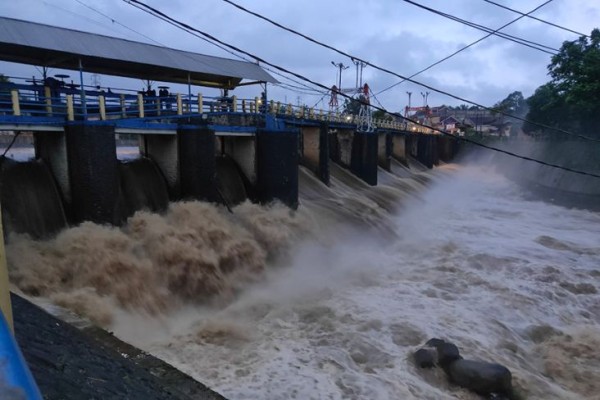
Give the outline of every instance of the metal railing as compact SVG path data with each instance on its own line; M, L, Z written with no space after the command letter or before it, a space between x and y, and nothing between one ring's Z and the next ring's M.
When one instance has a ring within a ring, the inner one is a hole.
M326 121L354 125L358 124L358 116L339 112L294 105L272 100L267 102L258 97L248 99L235 96L228 97L218 96L204 96L200 93L191 95L173 94L158 96L149 96L144 93L117 93L101 90L80 90L70 85L51 88L40 84L28 85L3 82L0 86L0 115L43 117L58 117L67 121L84 120L108 120L133 118L160 119L191 114L216 113L269 114L274 116L316 121ZM419 125L395 120L375 119L372 124L377 128L426 133L433 132Z

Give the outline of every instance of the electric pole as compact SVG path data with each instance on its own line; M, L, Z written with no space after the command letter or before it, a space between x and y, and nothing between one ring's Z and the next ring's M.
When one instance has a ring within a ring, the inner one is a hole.
M352 61L356 67L356 80L355 84L358 91L362 86L362 75L364 67L368 65L367 64L361 61L352 58Z
M338 63L336 63L333 61L331 61L331 64L335 66L335 67L339 69L338 84L338 90L341 91L342 89L341 85L342 79L342 71L348 69L349 67L350 66L345 66L342 62Z
M428 95L429 97L430 92L421 92L421 94L423 98L423 106L426 107L427 105Z

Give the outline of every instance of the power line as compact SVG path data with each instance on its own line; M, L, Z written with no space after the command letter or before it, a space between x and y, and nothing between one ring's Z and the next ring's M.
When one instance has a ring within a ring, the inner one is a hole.
M328 90L326 86L297 73L267 61L255 55L228 43L224 42L209 34L171 17L155 8L137 0L123 0L143 11L160 19L187 32L189 30L196 32L229 48L253 58L258 61L310 83L315 86ZM424 124L396 113L390 112L383 108L371 105L371 107L429 129L459 140L468 143L502 153L517 158L582 175L600 178L600 175L584 171L577 170L524 156L477 142L464 137L457 137L441 129ZM352 97L340 91L339 95L348 99L352 99ZM362 104L369 105L364 100L357 100Z
M529 18L543 23L560 29L568 32L576 34L580 36L588 37L588 35L576 31L545 20L530 15L524 14L521 12L512 8L503 5L490 0L482 0L499 7L527 17Z
M408 77L378 92L377 94L380 94L408 80L412 82L410 79L422 73L447 60L488 38L493 34L488 32L488 34L473 42L461 48L447 56L422 69ZM523 18L527 15L536 11L547 4L552 0L546 2L535 8L528 13L515 19L514 19L495 30L497 32L514 23L518 21Z
M166 46L165 45L146 35L129 27L124 24L123 24L106 14L87 4L80 0L73 0L87 8L108 19L113 23L123 27L124 28L145 38L153 42L162 46Z
M512 35L495 30L463 19L420 4L411 0L402 0L405 2L435 14L471 27L505 39L552 55L559 51L558 49ZM540 6L541 7L553 0L551 0Z
M563 129L532 121L526 119L506 112L501 110L494 110L491 108L445 91L411 79L417 75L450 58L464 50L478 43L492 35L491 33L460 49L452 54L412 75L408 77L403 76L386 68L376 65L365 60L329 45L270 19L264 16L238 5L230 0L222 0L237 8L284 30L299 36L313 43L355 60L362 62L371 67L402 79L403 80L377 93L377 95L403 82L408 81L436 92L453 98L482 108L523 122L527 122L538 127L551 130L594 142L600 142L600 139L597 139L583 135L567 131ZM507 23L494 31L496 32L524 18L524 16L520 16L515 19ZM528 14L533 13L554 0L548 0L543 3L532 10ZM133 0L123 0L129 3Z
M141 36L161 46L166 47L166 45L118 21L109 15L104 13L80 0L73 0L75 1L83 6L108 19L113 23L123 27L128 30ZM292 85L288 84L289 88L284 88L295 92L310 95L320 95L324 93L321 91L317 91L301 82L296 81L276 71L265 68L271 72L283 78L304 86L304 88L298 88L304 90L310 90L315 92L313 93L304 92L299 90ZM213 45L230 54L245 61L252 62L252 61L238 54L231 51L225 47L210 41L204 38L200 38ZM46 5L57 7L56 5L50 4L43 0L42 0ZM94 20L90 19L93 22L100 24L100 23ZM109 28L107 25L101 24L103 26ZM66 12L70 10L62 9ZM80 14L72 13L78 15Z

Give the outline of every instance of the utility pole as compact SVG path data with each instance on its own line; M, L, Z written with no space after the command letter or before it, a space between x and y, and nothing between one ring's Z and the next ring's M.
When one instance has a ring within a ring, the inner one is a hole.
M423 106L426 107L427 105L428 95L429 97L430 92L421 92L421 94L423 98Z
M411 107L411 100L412 92L408 91L407 90L408 100L408 105L405 111L405 117L407 117Z
M335 66L335 67L339 69L338 84L338 90L341 91L342 89L341 85L342 79L342 71L348 69L349 67L350 66L345 66L342 62L338 63L336 63L333 61L331 61L331 64Z
M363 62L356 59L352 58L352 61L356 67L356 78L355 85L358 91L363 85L362 75L364 67L368 65L367 64Z

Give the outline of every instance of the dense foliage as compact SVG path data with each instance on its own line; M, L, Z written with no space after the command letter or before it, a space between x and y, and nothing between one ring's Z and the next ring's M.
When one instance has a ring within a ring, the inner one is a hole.
M582 134L600 137L600 29L594 29L589 36L583 36L575 41L563 43L558 54L553 57L548 68L551 81L539 87L531 97L527 99L529 110L526 119ZM527 122L523 127L526 132L551 133L550 129L543 129Z

